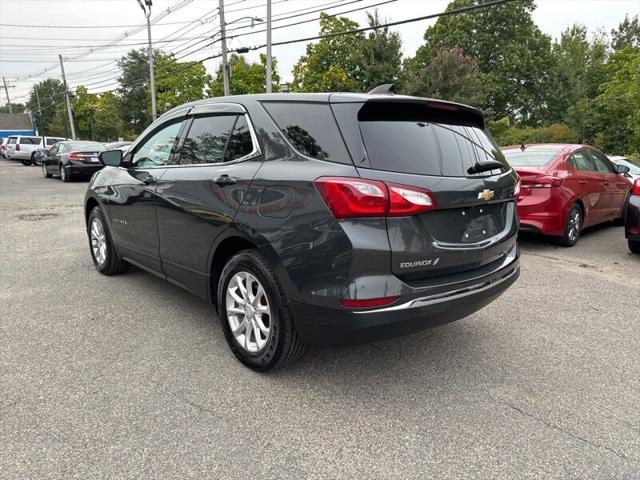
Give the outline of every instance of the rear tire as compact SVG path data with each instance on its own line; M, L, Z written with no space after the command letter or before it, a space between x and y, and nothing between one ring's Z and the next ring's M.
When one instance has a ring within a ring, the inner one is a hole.
M96 206L91 211L87 225L87 231L91 255L95 266L98 271L105 275L112 275L122 273L127 267L127 263L120 258L115 248L108 225L100 208Z
M576 244L580 236L584 222L584 215L582 209L579 204L574 203L569 211L565 225L565 230L563 235L558 237L553 237L553 242L558 245L566 247L571 247Z
M63 182L67 183L71 181L70 175L68 174L67 173L65 168L63 164L59 164L60 178Z
M51 178L52 176L52 174L48 172L47 168L44 162L43 162L41 166L43 175L46 178Z
M24 166L30 166L32 162L32 160L22 159L21 162Z
M629 249L632 253L639 254L640 254L640 241L636 241L628 240L628 245Z
M228 345L238 360L248 367L259 372L264 372L282 367L298 358L305 347L296 332L285 294L267 259L256 250L245 250L232 257L225 266L221 273L217 291L218 314ZM236 328L236 334L232 331L229 313ZM234 298L244 300L238 303ZM239 279L243 287L238 284Z

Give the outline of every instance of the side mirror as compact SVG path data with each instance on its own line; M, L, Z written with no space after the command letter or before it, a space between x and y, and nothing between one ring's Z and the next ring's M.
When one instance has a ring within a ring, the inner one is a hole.
M108 151L104 151L99 154L99 161L105 166L114 166L116 167L121 165L123 157L123 152L120 150L110 150Z
M630 171L630 167L629 167L625 165L616 165L616 173L623 175L626 174Z

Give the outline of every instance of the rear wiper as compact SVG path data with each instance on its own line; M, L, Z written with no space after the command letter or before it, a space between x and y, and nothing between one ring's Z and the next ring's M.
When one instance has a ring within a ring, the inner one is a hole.
M504 167L504 164L498 161L494 160L488 160L477 162L467 170L467 174L475 174L484 172L492 170L500 169Z

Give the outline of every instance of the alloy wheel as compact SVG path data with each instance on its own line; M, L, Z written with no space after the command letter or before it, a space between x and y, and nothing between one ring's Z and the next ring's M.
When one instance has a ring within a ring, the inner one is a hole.
M578 237L580 232L582 220L581 217L581 213L579 209L575 207L570 213L568 221L568 236L571 241L575 241Z
M93 218L90 227L90 234L91 246L94 257L99 266L104 265L107 255L107 245L105 232L103 224L99 218Z
M47 171L46 166L43 161L43 163L41 165L43 176L46 177L47 175Z
M256 277L250 273L242 271L235 274L228 283L226 294L226 307L227 319L233 336L238 344L249 353L257 353L264 349L268 342L272 326L270 306L264 287Z
M60 165L60 177L62 181L65 181L66 179L66 173L63 165L61 163Z

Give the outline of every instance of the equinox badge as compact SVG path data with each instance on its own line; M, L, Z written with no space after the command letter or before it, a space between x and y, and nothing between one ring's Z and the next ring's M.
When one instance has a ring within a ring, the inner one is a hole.
M483 191L478 193L478 199L487 201L491 200L494 196L494 191L486 189Z

